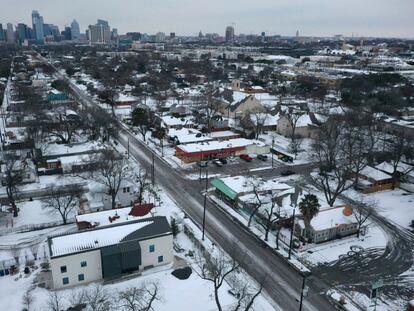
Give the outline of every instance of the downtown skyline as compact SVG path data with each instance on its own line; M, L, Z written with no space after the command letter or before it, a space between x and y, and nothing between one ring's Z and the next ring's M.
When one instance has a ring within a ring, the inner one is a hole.
M270 35L294 36L297 29L301 36L314 36L329 37L339 33L345 36L378 37L390 37L413 38L414 21L410 15L414 10L414 1L398 0L394 2L368 0L361 4L354 0L330 2L323 0L310 1L300 0L294 0L287 4L282 1L261 1L252 6L250 2L245 1L222 3L216 0L210 1L209 7L202 7L198 4L188 0L166 1L143 1L139 3L131 0L125 0L121 2L107 1L103 7L101 1L91 0L85 2L74 0L62 10L62 2L46 0L37 3L27 0L17 1L3 0L0 21L4 24L9 22L15 25L20 22L31 24L31 10L38 10L44 17L46 23L57 24L62 30L66 24L68 27L74 18L79 22L81 32L84 33L88 25L95 23L96 19L101 18L109 21L111 27L117 28L120 34L135 31L146 33L155 33L161 31L166 33L174 32L178 35L196 36L200 30L204 33L218 33L223 36L226 25L234 25L236 34L259 34L263 31Z

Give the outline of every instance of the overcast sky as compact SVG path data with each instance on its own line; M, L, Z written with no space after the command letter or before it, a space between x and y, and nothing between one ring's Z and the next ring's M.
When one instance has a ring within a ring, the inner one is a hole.
M200 30L204 33L213 32L224 34L225 26L234 23L236 34L242 33L249 34L264 31L268 34L294 35L297 29L303 36L330 36L337 34L363 36L414 37L414 0L210 0L206 1L194 0L0 0L0 22L4 24L22 22L31 25L31 11L36 8L44 18L45 23L57 24L61 28L76 18L80 24L82 32L99 18L108 20L111 27L117 28L120 34L130 31L153 33L160 31L167 33L174 32L178 35L196 35Z

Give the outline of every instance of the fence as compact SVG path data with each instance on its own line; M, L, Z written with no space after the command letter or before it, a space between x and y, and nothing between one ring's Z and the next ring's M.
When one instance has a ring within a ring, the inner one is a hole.
M21 233L25 232L41 230L45 229L59 226L64 225L63 221L58 221L54 222L51 222L39 224L23 225L23 226L0 229L0 236L6 235L12 233ZM72 220L67 220L67 224L71 224L75 223L75 219L70 219Z

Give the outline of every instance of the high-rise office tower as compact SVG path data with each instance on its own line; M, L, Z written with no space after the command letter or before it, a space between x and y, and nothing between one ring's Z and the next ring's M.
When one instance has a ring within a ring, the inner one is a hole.
M65 29L62 34L63 35L65 40L72 40L72 38L71 27L65 27Z
M25 41L23 40L29 39L29 31L27 25L23 23L18 23L17 28L17 38L20 44L21 44Z
M226 42L230 42L234 41L235 31L233 26L227 26L226 29L225 34L225 38Z
M43 25L44 23L42 15L41 17L38 11L34 10L33 12L32 10L32 20L34 35L35 35L34 38L35 39L38 41L42 41L43 43L44 38Z
M97 21L99 22L95 25L89 25L88 30L90 44L102 44L109 43L111 39L111 33L109 25L107 25L100 20Z
M13 26L11 23L7 23L6 38L8 43L13 44L15 43L15 37L14 33Z
M71 24L71 32L72 40L75 40L80 38L80 28L79 23L75 20L73 20Z
M102 20L103 19L99 19L98 18L97 23L96 25L100 26L104 26L109 27L109 25L108 21Z

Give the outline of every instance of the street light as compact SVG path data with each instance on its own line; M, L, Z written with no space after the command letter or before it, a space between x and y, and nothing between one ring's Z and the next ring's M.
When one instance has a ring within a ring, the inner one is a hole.
M307 290L305 283L306 283L306 274L303 275L303 276L301 292L300 300L299 311L302 311L303 302L303 298L307 295L308 288Z
M207 198L208 180L208 167L206 170L206 185L204 197L203 215L202 228L202 239L204 242L205 230L206 212L206 202Z

